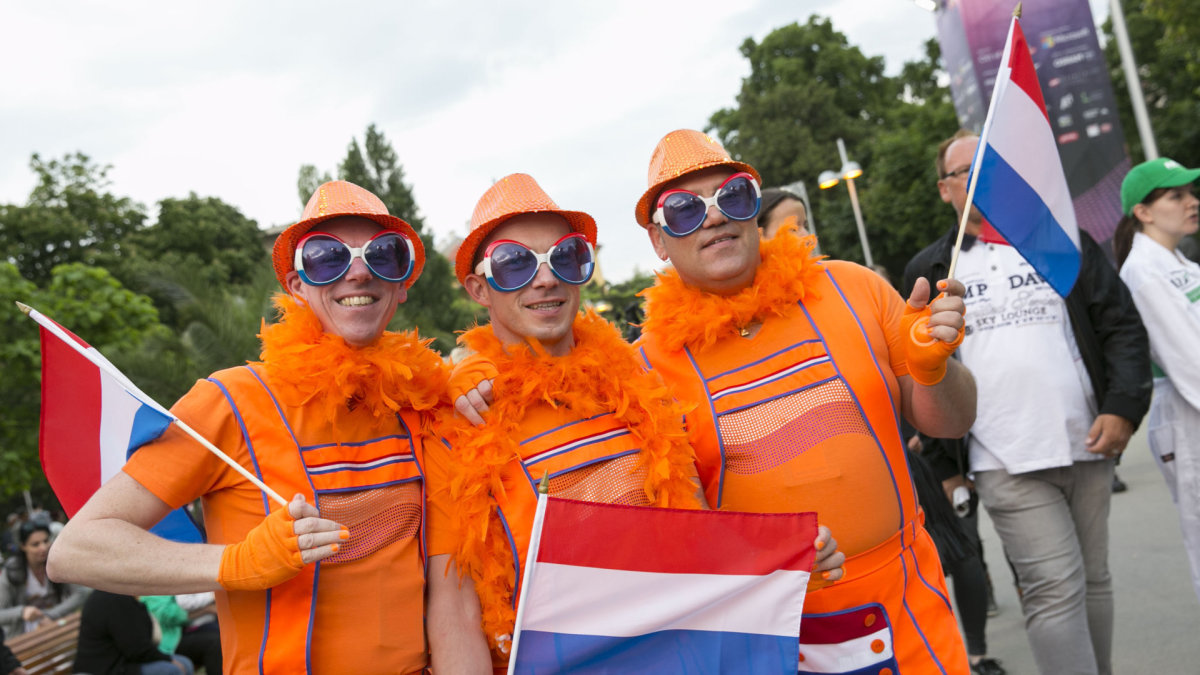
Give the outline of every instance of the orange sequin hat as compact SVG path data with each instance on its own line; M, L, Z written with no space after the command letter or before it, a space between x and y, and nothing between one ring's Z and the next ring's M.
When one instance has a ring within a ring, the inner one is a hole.
M583 233L590 243L596 245L596 227L594 219L586 213L560 209L531 176L521 173L515 173L501 179L491 186L478 201L471 218L469 235L460 245L456 256L455 270L459 283L464 283L467 276L472 273L475 255L482 242L501 224L514 216L530 213L552 213L562 216L568 223L573 231Z
M286 274L294 268L295 247L300 239L322 222L342 216L358 216L374 221L385 229L399 232L411 239L415 252L415 257L412 275L404 282L406 288L410 288L420 275L425 261L425 253L422 240L408 223L398 217L389 214L386 207L379 198L364 188L346 181L332 181L323 184L313 193L302 212L301 220L285 229L277 238L273 247L273 266L279 283L287 290Z
M636 221L644 227L652 223L653 202L665 184L688 173L715 166L727 166L735 170L749 173L761 184L761 177L753 167L743 162L735 161L717 140L696 130L681 129L669 133L661 139L655 148L650 161L648 173L648 188L638 201L635 210Z

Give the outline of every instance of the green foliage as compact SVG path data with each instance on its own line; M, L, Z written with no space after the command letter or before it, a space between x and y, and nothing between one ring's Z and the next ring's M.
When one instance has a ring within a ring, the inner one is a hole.
M655 278L653 274L635 270L634 276L624 282L617 284L589 284L584 286L581 293L584 302L599 312L604 318L618 327L622 332L626 339L632 342L640 335L640 325L643 319L643 301L637 294L654 284Z
M935 39L926 42L924 59L906 64L898 77L885 76L883 58L865 56L825 19L813 16L805 23L777 28L759 43L747 38L741 52L750 60L751 74L744 78L735 108L720 110L710 117L709 131L717 134L733 156L756 166L767 185L784 185L800 179L809 188L815 225L824 252L836 258L864 261L846 187L840 185L828 190L817 190L817 178L822 171L841 168L835 139L844 138L850 158L861 164L865 174L856 182L873 257L896 276L910 257L950 227L952 211L938 197L934 164L937 144L958 128L948 88L941 84L940 50Z
M1200 62L1196 57L1196 45L1200 38L1200 6L1193 0L1127 0L1123 4L1130 40L1159 153L1170 157L1189 167L1200 165ZM1121 120L1133 162L1139 163L1145 157L1133 113L1124 72L1109 18L1102 27L1108 39L1104 48L1119 107Z
M467 328L474 323L477 309L458 285L453 270L453 263L435 249L432 236L424 233L424 223L409 185L404 182L404 173L397 154L386 137L372 123L367 129L361 147L357 139L351 139L345 159L338 166L338 177L366 188L381 199L390 213L406 221L420 234L425 247L426 261L422 276L409 291L407 302L401 305L389 327L392 331L418 328L422 336L435 338L434 347L443 353L448 353L455 346L455 332ZM301 166L298 185L305 203L317 186L329 178L311 165Z
M37 453L39 419L40 355L37 325L18 311L13 301L22 301L71 329L102 352L134 351L147 339L165 340L170 332L158 322L156 312L149 299L125 288L106 270L77 263L59 265L52 270L47 284L42 289L21 276L17 267L9 263L0 263L0 360L4 375L0 390L0 404L5 411L0 426L0 496L44 484Z
M143 208L129 199L116 197L104 190L109 184L107 176L110 167L93 164L87 155L77 153L58 160L43 161L36 153L29 164L39 180L25 206L0 205L0 259L15 263L23 277L39 284L46 283L56 265L75 262L114 268L122 258L128 238L142 227L146 217Z

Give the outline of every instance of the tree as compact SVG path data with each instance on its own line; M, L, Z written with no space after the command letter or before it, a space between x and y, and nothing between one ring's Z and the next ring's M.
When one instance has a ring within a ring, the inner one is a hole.
M213 289L226 289L237 295L244 291L243 286L256 284L264 271L271 268L270 259L262 243L262 235L255 221L247 218L236 208L215 197L202 198L193 193L183 199L169 198L159 201L159 215L156 223L135 233L129 245L131 252L114 272L123 283L151 296L164 324L182 333L191 322L207 320L186 309L193 306L195 292L209 292ZM263 294L255 306L265 305L274 286L261 287L257 291ZM220 308L201 307L199 311L205 312Z
M882 57L867 57L825 19L814 16L805 24L794 24L774 30L759 43L747 38L740 51L750 60L751 74L743 80L736 107L713 113L709 125L735 157L756 166L768 185L784 185L802 179L810 189L816 224L824 252L839 259L864 260L846 189L816 190L816 179L823 170L837 170L841 164L835 139L843 138L853 159L862 165L866 174L856 181L873 256L896 276L910 257L946 229L951 213L938 197L933 162L938 142L956 131L957 123L948 88L938 82L943 75L937 42L927 41L924 59L905 65L899 77L886 76Z
M1151 124L1159 151L1189 167L1200 165L1200 76L1200 63L1195 56L1195 46L1200 37L1200 6L1190 0L1127 0L1123 5L1132 49L1134 54ZM1133 115L1125 75L1109 18L1102 27L1106 35L1105 55L1119 107L1121 121L1134 163L1141 162L1144 153Z
M407 301L401 305L389 327L394 330L418 328L422 336L435 338L434 347L447 354L455 345L454 332L467 328L474 322L474 314L469 308L470 304L463 301L465 294L457 283L451 261L436 250L432 236L424 232L424 223L410 187L404 181L404 173L395 151L384 135L372 124L367 128L362 147L355 138L349 144L346 157L338 166L338 177L366 188L380 198L390 213L406 221L420 234L426 252L426 263L421 278L410 291ZM318 185L329 177L310 165L304 165L300 170L298 185L302 192L311 187L301 198L305 202Z
M23 277L38 284L48 282L52 270L60 264L76 262L113 268L123 256L128 238L142 227L146 217L142 206L126 198L119 198L105 191L109 183L107 175L111 167L94 164L87 155L76 153L59 160L44 161L35 153L29 164L39 179L25 206L0 205L0 259L14 263Z
M37 485L44 485L44 477L39 470L38 449L40 368L39 332L35 323L20 314L13 301L19 300L36 308L78 334L102 352L134 352L147 338L165 339L170 333L159 321L150 299L124 288L107 270L78 263L55 266L45 287L39 288L29 280L22 278L16 265L0 262L0 361L4 374L0 381L0 403L5 413L0 424L0 494L9 494Z

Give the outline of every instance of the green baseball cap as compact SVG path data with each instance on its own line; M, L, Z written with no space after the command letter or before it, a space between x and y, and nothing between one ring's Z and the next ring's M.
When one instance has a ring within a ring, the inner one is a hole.
M1125 215L1130 215L1134 206L1142 201L1155 189L1176 187L1195 182L1200 176L1200 169L1188 169L1168 158L1157 158L1140 164L1132 168L1123 180L1121 187L1121 196L1122 208Z

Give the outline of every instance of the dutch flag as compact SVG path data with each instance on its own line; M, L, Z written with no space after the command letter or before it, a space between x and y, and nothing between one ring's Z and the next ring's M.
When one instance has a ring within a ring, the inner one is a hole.
M807 584L815 557L816 514L763 514L636 507L551 498L540 496L518 610L510 673L797 673L800 623Z
M1066 297L1074 286L1081 262L1079 232L1074 209L1034 65L1018 19L1013 17L975 159L972 180L976 181L973 202L982 214L1061 296Z
M176 418L168 411L145 394L94 348L62 326L32 308L27 313L40 326L42 361L42 398L39 445L40 460L47 479L67 514L72 517L100 486L119 472L130 455L141 446L159 437ZM151 530L164 538L185 542L200 542L202 537L188 515L177 509Z

